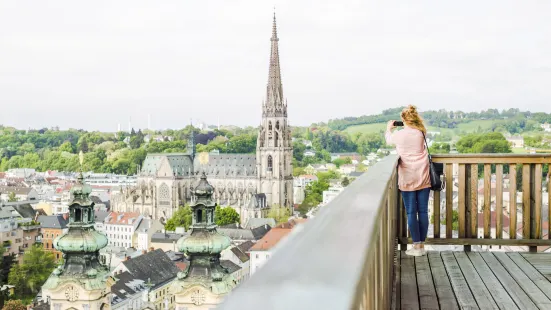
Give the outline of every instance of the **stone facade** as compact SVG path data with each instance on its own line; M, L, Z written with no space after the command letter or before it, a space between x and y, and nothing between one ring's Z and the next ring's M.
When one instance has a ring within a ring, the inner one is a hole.
M204 153L196 154L193 135L191 138L187 153L148 154L139 173L137 186L123 188L120 194L112 198L113 211L126 212L139 212L146 217L150 216L163 222L171 217L178 207L187 203L193 203L192 189L198 184L200 175L204 172L215 189L213 197L220 206L231 206L240 214L242 224L250 218L265 217L272 206L292 208L293 204L292 150L291 131L287 118L287 105L284 101L279 61L277 30L274 17L271 41L271 54L266 99L262 107L262 120L257 140L256 154L224 154Z

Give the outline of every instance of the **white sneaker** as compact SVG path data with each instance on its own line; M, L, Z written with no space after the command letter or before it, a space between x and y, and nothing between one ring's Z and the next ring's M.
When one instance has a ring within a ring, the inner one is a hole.
M425 250L423 249L412 248L406 251L406 255L413 256L423 256L425 254Z

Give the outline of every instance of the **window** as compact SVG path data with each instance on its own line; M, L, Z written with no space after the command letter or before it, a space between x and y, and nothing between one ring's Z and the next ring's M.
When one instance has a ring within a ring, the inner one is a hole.
M268 129L271 130L272 130L272 123L270 120L268 124Z
M259 254L256 254L256 259L260 258L259 257Z
M276 124L276 126L275 126L278 131L279 129L279 121L277 121Z
M269 155L267 161L268 171L270 171L270 173L273 169L273 160L271 155Z

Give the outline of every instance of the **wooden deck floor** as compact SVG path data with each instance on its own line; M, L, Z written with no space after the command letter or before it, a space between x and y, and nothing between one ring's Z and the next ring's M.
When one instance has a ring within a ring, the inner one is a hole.
M399 295L401 309L551 309L551 254L515 252L508 253L502 252L429 252L426 256L414 258L401 253L398 258L401 263L397 271L400 278L400 288L396 290Z

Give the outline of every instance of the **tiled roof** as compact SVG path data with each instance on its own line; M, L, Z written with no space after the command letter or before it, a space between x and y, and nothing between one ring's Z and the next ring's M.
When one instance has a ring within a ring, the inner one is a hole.
M33 189L30 187L10 186L0 186L0 193L5 193L7 194L12 192L16 194L17 195L27 195Z
M42 228L57 229L64 229L66 228L68 223L69 223L69 218L65 219L62 215L54 215L50 216L40 216L38 217L38 221L40 224Z
M252 247L251 247L250 251L264 251L272 249L278 243L289 234L292 230L288 228L275 228L270 230L267 234Z
M146 284L146 280L138 278L128 272L122 272L122 273L114 275L117 281L111 286L112 300L112 305L115 305L121 302L138 293L143 291L147 288L145 284Z
M123 262L124 265L133 276L140 279L150 279L153 285L152 289L153 289L170 281L175 278L177 274L180 270L168 256L160 248Z
M237 246L243 253L247 253L254 244L252 241L246 241Z
M139 219L140 215L138 212L111 212L105 219L105 224L126 225L132 225Z
M232 247L231 249L232 253L238 257L241 262L244 263L249 260L249 256L244 253L240 248L236 247Z

